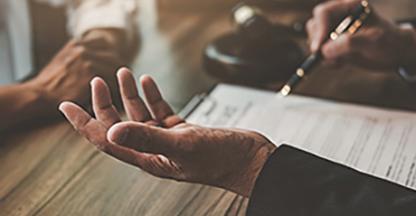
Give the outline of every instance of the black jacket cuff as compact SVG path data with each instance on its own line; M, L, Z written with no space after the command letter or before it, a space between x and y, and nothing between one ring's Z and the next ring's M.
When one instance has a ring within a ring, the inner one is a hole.
M284 145L276 150L269 158L259 176L254 187L247 212L249 216L267 216L271 215L294 216L330 216L334 215L341 216L345 215L366 216L370 215L387 216L399 215L404 216L416 215L416 192L384 180L361 173L353 169L343 166L291 147Z

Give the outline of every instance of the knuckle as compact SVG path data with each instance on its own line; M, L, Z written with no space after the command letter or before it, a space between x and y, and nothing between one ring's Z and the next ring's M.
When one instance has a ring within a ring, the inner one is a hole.
M354 41L353 37L352 37L349 35L347 35L344 40L345 47L349 48L353 46L354 45Z
M317 6L313 9L313 15L316 16L317 16L327 13L327 8L328 8L325 4L321 4Z
M86 47L82 46L78 46L76 50L77 55L80 57L85 57L87 52L87 51Z
M71 64L74 62L74 58L70 57L72 56L66 56L68 57L64 57L62 62L63 62L64 67L67 69L69 69Z
M322 50L322 54L324 55L326 59L334 59L335 57L334 50L333 46L325 45L327 46L323 46Z
M344 50L349 49L354 46L355 42L355 40L353 36L345 34L345 35L340 36L343 38L338 40L334 43L338 45L335 47L338 47Z
M313 28L314 24L314 20L313 19L309 19L306 24L306 27L308 31L311 31Z

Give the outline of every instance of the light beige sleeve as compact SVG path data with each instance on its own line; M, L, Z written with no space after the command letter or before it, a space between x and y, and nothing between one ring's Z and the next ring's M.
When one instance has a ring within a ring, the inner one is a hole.
M69 20L68 27L71 34L75 37L80 37L90 30L100 28L115 28L125 30L127 37L132 37L136 30L137 11L138 9L136 0L66 0Z

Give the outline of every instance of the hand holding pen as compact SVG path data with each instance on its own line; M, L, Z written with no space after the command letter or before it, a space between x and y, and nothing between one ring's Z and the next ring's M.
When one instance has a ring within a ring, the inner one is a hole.
M330 40L325 43L325 38L330 30L330 26L336 25L336 21L341 19L349 10L361 2L356 0L349 1L331 1L323 5L315 11L313 18L308 22L307 29L309 37L311 51L314 52L320 49L326 64L336 63L337 64L351 64L366 68L378 70L383 69L394 69L405 64L406 56L415 53L412 38L415 32L414 28L410 26L403 26L399 25L389 18L377 11L373 9L369 18L359 31L352 35L348 34L341 35L338 39L334 41Z
M315 8L313 16L307 23L307 28L310 44L311 53L320 53L322 62L326 64L350 64L378 71L380 70L397 72L399 67L406 68L410 72L416 72L416 55L414 54L416 49L416 30L410 25L398 25L392 20L381 14L373 9L370 16L360 30L354 34L342 34L335 40L327 40L330 31L334 29L346 15L351 14L355 8L363 2L360 0L342 0L338 1L330 1L320 5ZM310 69L308 72L314 71Z
M314 18L309 21L307 25L308 31L310 34L312 30L317 30L316 24L320 24L321 31L317 32L311 42L311 46L312 54L306 58L306 59L300 66L295 73L281 90L280 94L287 97L296 85L323 60L324 54L320 45L326 41L336 41L345 35L353 35L361 28L370 16L372 11L367 1L331 1L331 2L317 6L314 11ZM348 14L328 35L328 30L330 27L330 23L328 18L332 18L328 10L333 9L343 9L344 14ZM344 7L337 7L337 6L345 3Z
M352 35L348 34L341 35L338 39L334 41L330 40L326 41L325 40L333 26L339 23L342 18L360 2L356 0L331 1L322 5L315 10L314 15L308 22L307 27L309 38L311 52L315 52L320 49L323 56L323 62L326 64L351 64L366 68L379 70L382 69L393 69L403 65L403 60L406 59L405 54L414 54L414 48L411 48L413 43L411 39L415 31L412 26L401 26L397 24L392 20L377 11L373 9L369 18L359 31Z

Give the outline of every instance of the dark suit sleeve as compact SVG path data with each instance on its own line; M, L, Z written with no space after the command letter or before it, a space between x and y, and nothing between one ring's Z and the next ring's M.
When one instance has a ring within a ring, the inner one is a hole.
M267 216L271 215L286 216L374 216L416 216L416 192L378 178L373 177L302 151L288 146L280 146L269 158L259 176L252 194L247 212L248 216Z

